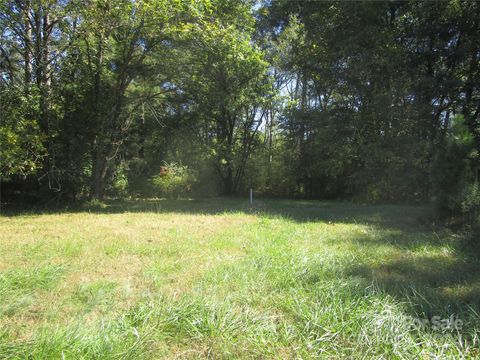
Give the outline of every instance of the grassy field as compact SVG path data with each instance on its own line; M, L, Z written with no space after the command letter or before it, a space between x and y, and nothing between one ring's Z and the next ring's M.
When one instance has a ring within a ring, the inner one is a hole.
M102 208L49 213L9 214L0 216L0 358L58 359L239 358L421 358L479 358L480 308L480 259L466 250L458 236L420 224L425 210L419 207L371 206L309 201L265 201L252 210L241 200L212 199L206 200L114 202ZM440 319L458 320L443 323L437 327Z

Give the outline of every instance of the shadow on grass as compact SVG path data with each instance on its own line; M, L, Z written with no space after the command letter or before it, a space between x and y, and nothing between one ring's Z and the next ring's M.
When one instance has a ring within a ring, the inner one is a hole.
M70 204L62 207L46 208L40 205L35 207L9 206L3 207L1 215L8 217L22 215L29 215L88 212L102 214L108 214L132 212L161 213L171 212L176 213L213 215L236 212L242 212L247 214L260 213L269 216L280 216L296 222L334 222L352 224L356 223L398 227L403 229L423 227L430 211L426 207L416 206L376 205L364 205L359 203L306 200L257 199L251 207L246 199L236 198L201 198L197 199L167 200L163 199L109 200L95 206L84 204Z
M402 290L409 286L417 289L424 288L428 288L430 292L436 293L436 297L448 301L453 301L456 299L475 304L480 305L480 295L479 288L473 288L469 285L480 285L480 263L477 259L463 260L457 259L449 261L443 258L426 256L421 257L398 259L375 266L360 265L349 270L349 275L361 276L374 281L387 290ZM449 288L455 288L464 286L464 290L453 293L448 291Z
M408 305L407 313L412 316L430 319L433 315L443 318L448 318L453 315L463 319L474 317L479 321L480 305L480 259L472 253L468 253L464 248L459 247L454 250L454 255L447 256L439 255L423 255L412 253L406 253L396 258L387 259L381 264L359 264L351 266L345 270L345 276L350 277L359 277L364 279L366 283L374 284L381 291L389 294L400 302Z

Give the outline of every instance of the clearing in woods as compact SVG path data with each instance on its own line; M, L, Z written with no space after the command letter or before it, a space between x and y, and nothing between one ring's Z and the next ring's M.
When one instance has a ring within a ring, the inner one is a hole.
M365 206L346 203L268 200L252 212L245 201L232 199L112 202L102 208L68 212L5 214L0 216L0 358L64 359L155 358L379 358L474 358L480 355L478 337L480 326L480 263L477 256L462 245L461 238L444 230L434 230L418 223L426 209L406 206Z

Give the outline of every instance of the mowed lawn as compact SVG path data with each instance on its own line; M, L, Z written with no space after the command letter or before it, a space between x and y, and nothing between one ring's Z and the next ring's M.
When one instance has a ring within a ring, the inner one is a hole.
M423 207L391 206L368 206L328 202L271 200L260 202L251 210L244 200L198 200L113 202L102 208L48 213L10 214L0 216L0 358L57 359L182 359L207 358L224 359L247 358L393 358L479 358L480 306L480 260L462 244L461 236L423 224L426 211ZM435 319L461 319L461 326L433 326Z

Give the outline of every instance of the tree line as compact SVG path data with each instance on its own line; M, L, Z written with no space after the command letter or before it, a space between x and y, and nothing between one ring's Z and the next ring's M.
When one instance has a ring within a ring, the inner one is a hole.
M237 195L252 185L258 192L271 196L364 200L372 202L433 202L441 214L476 218L480 201L478 174L480 142L480 4L475 1L389 1L379 2L208 0L2 0L0 7L0 107L0 166L4 199L19 198L35 201L101 199L105 196L206 195Z

